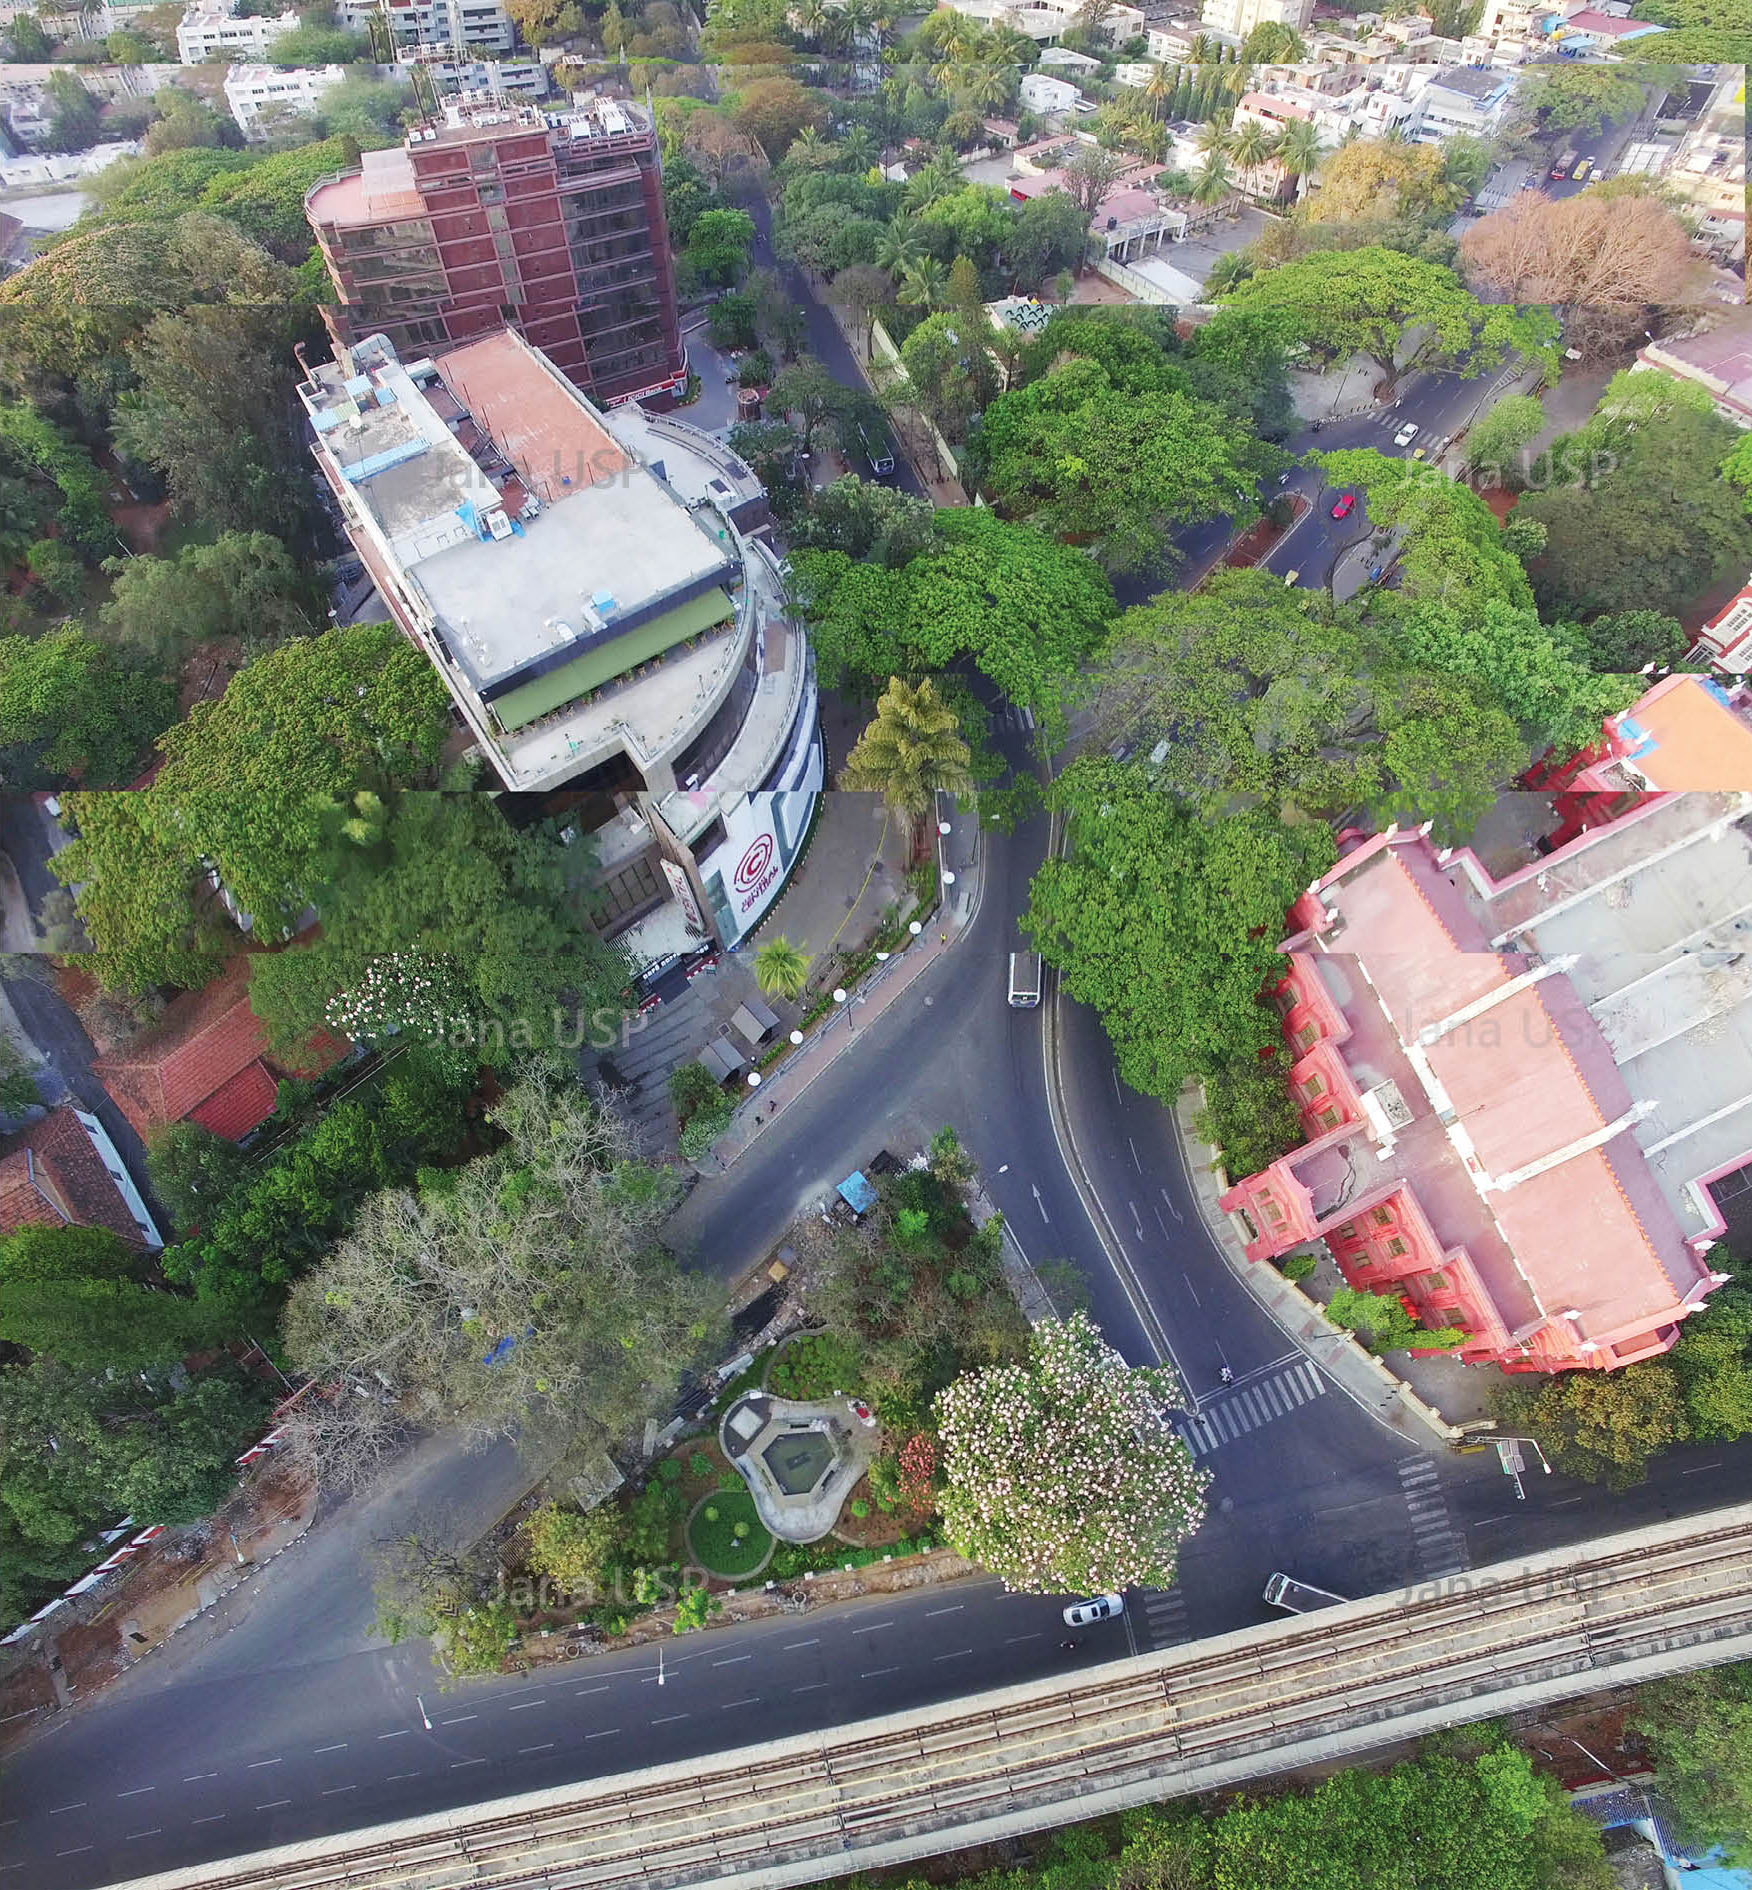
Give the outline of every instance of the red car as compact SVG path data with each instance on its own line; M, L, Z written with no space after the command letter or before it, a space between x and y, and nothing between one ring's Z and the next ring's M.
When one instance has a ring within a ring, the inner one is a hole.
M1331 509L1331 517L1336 520L1346 518L1354 508L1356 503L1356 496L1350 492L1341 496Z

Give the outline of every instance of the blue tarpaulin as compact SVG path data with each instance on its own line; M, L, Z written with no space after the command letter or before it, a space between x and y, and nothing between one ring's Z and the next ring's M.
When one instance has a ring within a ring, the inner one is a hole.
M861 1171L855 1171L838 1185L837 1191L853 1210L860 1215L876 1204L878 1197L877 1192Z

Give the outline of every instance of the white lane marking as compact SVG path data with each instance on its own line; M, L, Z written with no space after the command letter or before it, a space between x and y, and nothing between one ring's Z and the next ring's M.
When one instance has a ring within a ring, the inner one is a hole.
M276 1801L270 1801L253 1807L258 1811L283 1807L289 1805L294 1801L290 1798L286 1798Z
M794 1651L800 1649L819 1645L819 1639L815 1638L794 1643L784 1644L782 1651Z
M250 1763L247 1769L261 1769L269 1766L278 1765L284 1761L280 1758L273 1758Z
M471 1713L444 1719L438 1723L446 1726L476 1719L478 1714Z
M52 1807L48 1815L58 1815L76 1809L86 1808L88 1801L76 1801L59 1807Z
M91 1851L95 1846L88 1844L56 1852L57 1857L68 1857Z
M163 1828L159 1827L135 1833L125 1835L123 1841L138 1841L153 1836L162 1834Z
M324 1789L320 1795L339 1795L357 1789L356 1784L350 1784L339 1787Z
M599 1685L576 1690L575 1697L601 1693L609 1690L608 1685Z
M859 1678L866 1680L885 1676L901 1670L898 1666L889 1666L884 1668L861 1673Z
M933 1618L958 1613L964 1611L964 1604L957 1604L953 1606L926 1611L926 1618Z
M385 1782L397 1782L416 1777L422 1774L417 1771L411 1771L400 1774L389 1775Z
M1005 1644L1016 1644L1027 1641L1043 1638L1041 1633L1037 1632L1029 1634L1007 1637Z
M555 1742L548 1742L544 1744L534 1745L518 1749L519 1757L534 1753L554 1749Z
M793 1693L800 1693L824 1688L829 1684L825 1682L811 1683L791 1689Z
M146 1793L154 1792L157 1788L151 1785L135 1788L115 1794L119 1798L125 1798Z
M222 1821L229 1814L219 1813L196 1819L192 1823L197 1826L211 1822Z
M585 1735L586 1740L591 1740L603 1737L613 1736L619 1733L621 1729L617 1727L589 1733Z
M894 1625L893 1618L886 1620L860 1627L853 1628L851 1632L855 1635L871 1632Z
M450 1769L461 1769L488 1762L483 1757L451 1762Z
M971 1656L975 1650L969 1648L935 1656L934 1660L939 1662L951 1659Z
M403 1728L377 1735L378 1740L385 1740L408 1735L412 1729Z
M744 1699L724 1704L719 1710L734 1710L738 1708L754 1706L761 1704L760 1696L752 1696Z
M347 1749L347 1742L341 1742L312 1750L318 1754Z
M649 1723L653 1726L677 1722L691 1716L690 1714L685 1712L676 1715L664 1716L652 1719Z
M529 1710L533 1708L544 1706L548 1702L544 1699L525 1702L513 1705L507 1708L508 1711Z
M215 1778L220 1775L216 1772L210 1772L206 1774L186 1775L181 1782L197 1782L203 1780Z
M740 1656L730 1657L713 1661L714 1668L743 1663L752 1659L752 1654L745 1654Z

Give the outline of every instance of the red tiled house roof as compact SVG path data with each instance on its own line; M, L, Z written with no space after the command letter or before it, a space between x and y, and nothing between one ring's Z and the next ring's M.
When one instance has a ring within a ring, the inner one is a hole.
M270 1056L267 1030L249 1006L248 990L253 954L242 954L213 984L173 1000L157 1028L125 1049L94 1061L92 1068L142 1136L171 1123L189 1119L230 1140L240 1140L272 1113L279 1077L318 1075L348 1053L348 1042L325 1031L316 1033L296 1059Z
M61 1107L19 1135L0 1143L0 1234L9 1234L27 1225L99 1227L111 1231L138 1249L148 1243L72 1108Z

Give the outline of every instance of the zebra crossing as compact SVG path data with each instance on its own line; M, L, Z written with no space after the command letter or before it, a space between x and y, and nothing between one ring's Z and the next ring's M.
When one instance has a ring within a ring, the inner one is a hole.
M1141 1618L1151 1651L1190 1641L1193 1637L1187 1618L1185 1599L1177 1587L1164 1591L1142 1591L1138 1602L1132 1609L1134 1621Z
M1205 1455L1243 1435L1285 1416L1327 1391L1328 1381L1311 1361L1299 1358L1245 1382L1226 1387L1218 1396L1203 1404L1196 1415L1181 1415L1174 1422L1194 1457Z
M1434 1463L1422 1457L1402 1460L1398 1467L1398 1477L1412 1522L1422 1576L1434 1581L1457 1574L1469 1566L1465 1542L1455 1531Z
M1019 728L1031 732L1035 729L1035 716L1029 707L1006 702L991 711L990 720L997 725L1008 728Z

